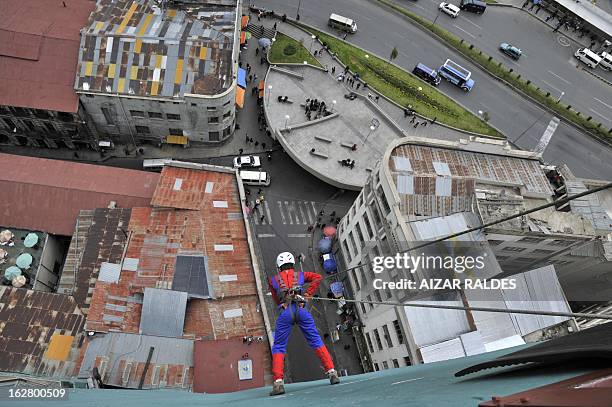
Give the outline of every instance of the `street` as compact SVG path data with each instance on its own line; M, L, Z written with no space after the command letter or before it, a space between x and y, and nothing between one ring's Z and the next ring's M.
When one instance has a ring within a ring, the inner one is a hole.
M328 32L327 19L332 11L356 19L359 28L357 33L347 37L347 41L387 58L395 45L400 53L394 63L410 71L419 61L436 68L449 57L473 72L472 78L477 82L474 88L469 94L444 82L437 88L475 113L480 110L490 112L490 123L505 133L510 141L518 140L517 145L525 149L531 149L536 145L552 116L479 69L403 18L380 7L377 3L366 0L338 0L331 3L320 0L301 2L300 15L302 21ZM612 174L612 150L580 132L573 127L562 123L557 130L544 154L544 159L553 164L566 164L579 176L589 178L609 178ZM288 3L278 0L264 0L257 5L296 17L298 0ZM603 93L608 86L600 82ZM515 27L514 23L508 22L508 29ZM486 18L491 6L484 15L479 17ZM438 21L449 16L441 15ZM593 105L592 109L602 109ZM608 104L606 99L598 98Z

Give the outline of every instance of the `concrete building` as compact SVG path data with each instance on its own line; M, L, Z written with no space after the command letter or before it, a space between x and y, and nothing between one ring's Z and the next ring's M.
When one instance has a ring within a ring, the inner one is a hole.
M215 0L200 2L179 1L159 2L144 0L98 0L96 8L82 32L74 87L97 130L109 138L102 141L107 145L114 142L130 145L172 143L186 146L190 143L218 143L228 139L233 133L235 126L235 107L240 35L241 0Z
M0 144L55 148L86 149L98 149L98 136L95 128L90 126L90 120L73 88L79 45L79 34L94 6L90 0L74 0L64 6L60 3L52 4L44 0L7 0L2 2L0 25Z
M374 170L348 213L339 225L338 234L342 254L349 268L366 263L350 273L350 281L357 298L371 301L398 300L402 302L413 300L410 296L372 288L374 276L371 265L373 257L395 254L410 247L411 242L425 241L444 236L550 202L556 197L586 189L597 181L578 180L565 168L545 167L538 154L512 149L507 142L472 137L458 142L418 138L404 138L393 142ZM483 278L513 275L520 283L514 297L501 290L484 299L474 292L455 293L446 298L424 298L429 301L514 308L529 307L569 311L567 300L579 300L583 290L595 290L606 296L611 284L602 285L600 280L610 278L612 220L604 207L608 198L592 195L558 208L554 207L490 227L479 233L474 232L453 240L485 247L488 257ZM566 318L525 317L515 314L491 314L474 312L429 310L361 304L358 309L364 326L363 330L375 369L439 360L465 355L475 342L481 351L501 348L575 330L575 325ZM392 269L389 276L391 280L424 278L419 271L414 274ZM582 283L580 290L573 286Z

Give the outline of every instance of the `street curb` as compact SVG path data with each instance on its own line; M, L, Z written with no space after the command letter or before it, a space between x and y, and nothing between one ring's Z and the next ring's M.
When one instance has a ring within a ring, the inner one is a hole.
M442 126L468 135L487 138L497 140L508 140L508 139L501 130L489 123L486 123L505 137L503 138L498 138L483 134L472 132L462 129L456 128L450 125L440 122L435 123ZM353 44L349 43L348 44L382 60L392 65L401 70L410 74L410 72L394 63L386 61L387 60L377 54ZM297 28L306 31L303 27L318 31L322 30L304 23L294 21L293 19L287 18L287 22L293 25ZM373 89L368 87L372 91L382 97L390 103L402 110L406 108L400 105L394 101L379 93ZM459 102L443 94L445 96L464 109L472 114L471 110ZM342 67L346 66L337 58L335 53L327 51ZM346 42L333 34L325 33L325 34L335 38L340 41ZM417 113L417 115L423 119L431 121L431 119ZM432 86L424 82L423 81L424 86ZM317 37L317 41L322 45L321 41ZM364 82L360 79L362 83Z
M481 65L470 57L465 54L460 50L449 44L436 34L422 26L407 16L394 10L385 4L377 0L368 0L368 1L377 3L386 8L391 12L414 24L414 25L446 46L458 53L478 67L484 72L512 89L520 96L531 101L542 109L547 111L556 117L558 113L533 98L503 79L497 76ZM571 126L580 132L609 147L612 147L612 142L586 130L573 122L562 117L558 117L562 122Z

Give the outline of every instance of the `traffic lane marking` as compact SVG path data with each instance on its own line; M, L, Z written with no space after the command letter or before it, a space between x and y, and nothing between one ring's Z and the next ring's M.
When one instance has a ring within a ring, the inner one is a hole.
M567 80L553 72L549 70L548 69L548 73L549 73L554 76L566 83L570 85L571 85L571 82Z
M470 20L460 15L459 17L463 20L461 21L466 21L476 27L477 29L482 30L482 27L474 23Z
M258 234L257 237L260 238L272 238L277 236L274 234Z
M542 80L543 83L555 90L559 92L563 92L561 90L547 82L548 81Z
M295 234L288 234L287 237L292 238L306 238L311 236L311 234L309 233L299 233Z
M471 37L475 39L477 37L475 36L462 28L456 25L453 25L453 26L466 34Z
M595 100L607 107L607 108L612 109L612 105L610 105L595 97L594 96L594 100Z
M608 121L612 121L609 117L607 117L596 111L591 108L589 108L590 111L597 115L601 117L605 120Z
M424 378L425 377L421 377L417 378L409 379L392 383L391 385L395 385L408 382L420 380Z

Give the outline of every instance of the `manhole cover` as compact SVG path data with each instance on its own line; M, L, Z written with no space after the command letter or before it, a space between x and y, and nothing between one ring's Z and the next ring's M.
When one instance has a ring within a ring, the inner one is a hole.
M562 36L558 36L557 40L559 44L565 47L569 47L571 44L569 40L566 37Z

